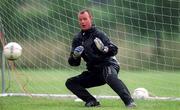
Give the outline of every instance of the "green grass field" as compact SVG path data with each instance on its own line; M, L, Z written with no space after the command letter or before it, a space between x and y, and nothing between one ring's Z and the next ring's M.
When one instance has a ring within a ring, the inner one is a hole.
M93 108L85 108L83 102L74 102L73 100L67 99L53 99L37 98L19 97L6 97L4 98L0 98L0 110L127 110L121 102L117 100L100 100L101 102L101 107ZM138 105L138 107L134 109L137 110L175 110L179 110L180 106L180 102L176 101L155 101L145 100L147 101L141 100L136 101L136 102Z
M83 102L76 102L72 99L62 99L42 98L32 97L34 98L28 97L0 97L0 110L57 110L87 110L85 109L94 110L126 110L121 100L113 99L100 99L101 107L95 108L85 108ZM180 97L180 81L179 83L180 76L179 71L175 72L169 72L171 71L163 72L151 71L147 72L129 71L130 72L122 71L119 75L120 79L122 79L129 88L131 92L138 87L143 87L147 89L152 95L157 96ZM28 82L25 88L31 93L45 93L66 94L72 94L65 88L64 83L67 78L78 74L78 71L71 71L49 70L37 70L31 71L23 70L21 75L18 75L18 81L19 79L21 83L25 83L28 78ZM175 101L155 100L135 100L138 106L135 110L153 110L151 109L160 110L179 110L180 106L180 101ZM110 88L109 86L105 85L100 87L96 87L88 90L93 94L96 95L116 95ZM10 83L10 87L7 92L21 92L17 83L13 80L16 76L12 73L12 79Z

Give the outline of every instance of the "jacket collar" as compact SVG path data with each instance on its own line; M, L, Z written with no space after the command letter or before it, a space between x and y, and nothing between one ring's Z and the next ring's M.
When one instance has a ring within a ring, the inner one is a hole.
M84 34L88 34L94 32L96 29L97 28L93 25L90 29L86 30L87 31L81 30L82 35L84 32Z

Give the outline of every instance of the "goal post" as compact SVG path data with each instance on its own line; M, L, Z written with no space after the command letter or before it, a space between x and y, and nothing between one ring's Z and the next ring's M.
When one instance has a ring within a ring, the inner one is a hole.
M4 78L5 70L5 59L3 53L3 48L4 42L3 44L4 39L3 36L5 33L4 32L3 23L2 25L1 15L0 18L0 36L1 46L0 50L1 62L1 84L2 88L1 89L3 95L5 92L5 76Z
M81 73L85 68L84 61L78 68L70 67L67 61L69 54L73 37L76 33L80 31L78 24L77 14L79 10L86 8L92 10L94 23L97 27L106 32L109 37L118 47L119 51L116 58L120 61L121 67L121 72L132 72L136 71L143 72L161 73L174 72L180 70L180 25L179 21L180 17L179 12L180 11L179 6L180 2L177 0L0 0L0 12L1 24L1 31L3 28L5 34L4 37L7 42L18 42L23 48L21 57L13 63L6 61L5 63L2 56L1 67L2 74L1 77L2 93L6 93L49 94L71 94L64 85L64 83L68 77L71 77ZM139 84L136 84L129 89L133 89ZM156 86L151 86L148 88L157 88ZM103 92L94 92L97 94L101 94ZM162 89L166 91L168 89L164 88ZM129 79L128 81L136 82Z

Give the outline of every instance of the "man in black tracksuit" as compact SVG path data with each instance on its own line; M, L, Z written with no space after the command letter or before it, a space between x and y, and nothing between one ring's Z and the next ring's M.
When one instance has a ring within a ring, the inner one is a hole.
M79 66L81 61L81 56L85 62L87 67L87 71L82 72L80 75L70 78L66 81L66 85L69 90L73 92L76 96L83 100L83 101L86 102L85 106L87 107L98 106L101 104L85 89L87 88L99 86L106 84L108 84L120 97L124 103L127 107L135 107L136 105L130 94L130 93L124 83L119 79L118 80L118 76L119 68L120 70L119 64L115 57L118 51L118 48L110 41L105 33L100 31L96 27L92 25L92 16L89 10L83 10L79 12L78 17L81 30L74 38L72 44L72 49L68 61L71 66Z

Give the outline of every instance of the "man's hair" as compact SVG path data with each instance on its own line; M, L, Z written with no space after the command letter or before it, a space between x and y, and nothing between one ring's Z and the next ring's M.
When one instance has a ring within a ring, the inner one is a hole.
M79 14L85 14L83 13L87 12L91 18L92 16L92 15L91 11L87 9L84 9L80 11L79 10Z

